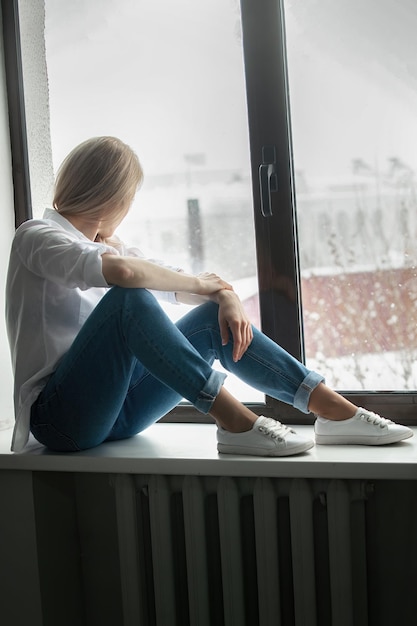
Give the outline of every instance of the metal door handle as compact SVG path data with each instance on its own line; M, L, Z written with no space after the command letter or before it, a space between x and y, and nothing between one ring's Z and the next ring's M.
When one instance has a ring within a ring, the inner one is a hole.
M263 146L262 151L262 156L263 162L259 167L259 180L260 188L261 210L263 216L266 217L272 216L271 197L271 192L276 192L278 189L276 161L276 151L274 146Z

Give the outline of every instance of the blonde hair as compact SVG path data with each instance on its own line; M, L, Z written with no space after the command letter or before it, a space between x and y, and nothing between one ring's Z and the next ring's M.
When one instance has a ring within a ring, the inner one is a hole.
M106 216L112 219L125 212L132 202L136 192L143 180L143 172L138 157L132 149L117 138L106 136L90 138L73 149L61 164L56 177L53 206L60 214L72 216L81 215L86 218L106 220Z

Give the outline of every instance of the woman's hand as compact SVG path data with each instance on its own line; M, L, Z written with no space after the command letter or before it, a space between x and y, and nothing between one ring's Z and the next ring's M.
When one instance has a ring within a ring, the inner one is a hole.
M222 290L226 290L233 291L233 287L228 283L215 274L206 272L198 275L197 277L199 285L198 289L195 293L202 295L210 295Z
M218 315L219 325L223 346L228 344L230 337L229 333L231 332L233 339L233 360L236 362L240 360L252 341L253 337L252 326L240 300L234 292L229 290L223 290L217 294L216 300L219 305L219 311Z

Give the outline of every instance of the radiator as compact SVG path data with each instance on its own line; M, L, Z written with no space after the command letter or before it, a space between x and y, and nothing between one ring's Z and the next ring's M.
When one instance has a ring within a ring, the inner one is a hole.
M361 481L181 476L141 476L119 475L113 477L116 500L124 626L363 626L367 624L366 502L371 485Z

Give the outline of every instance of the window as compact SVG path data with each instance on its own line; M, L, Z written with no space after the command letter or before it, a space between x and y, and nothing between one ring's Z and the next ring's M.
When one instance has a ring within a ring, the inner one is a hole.
M51 154L45 160L55 166L76 142L94 134L116 134L136 148L145 168L146 183L137 200L137 222L134 208L128 234L141 233L136 243L193 271L209 266L237 283L250 313L265 332L308 365L323 371L329 382L354 400L380 412L382 403L401 421L412 417L415 400L415 347L414 162L410 150L417 128L412 116L415 77L407 59L413 56L412 24L417 17L406 1L398 12L393 0L377 6L376 0L322 3L267 0L182 0L176 3L161 0L113 3L78 2L76 7L61 0L39 3L20 0L26 111L36 111L34 91L41 100L40 89L27 88L32 75L49 79L49 102L40 103L41 111L50 109ZM41 162L30 128L37 118L27 114L31 178L38 181L32 170ZM402 38L389 38L388 63L379 63L386 42L385 29L395 18ZM37 71L31 72L33 41L41 33L44 19L46 54L38 49ZM267 397L267 409L294 421L305 419ZM51 171L41 167L45 177L39 197L50 191ZM353 34L355 11L362 13L361 29ZM242 399L262 406L263 398L249 398L242 389ZM34 213L46 203L34 201ZM227 235L223 240L219 233L219 222Z
M387 1L383 6L376 0L297 3L285 0L288 64L296 179L296 199L300 236L299 242L307 365L322 372L331 386L351 390L384 389L401 391L417 389L417 281L416 216L417 126L415 108L417 103L416 74L411 60L415 53L414 27L417 22L417 10L407 1Z
M106 134L119 136L135 149L144 167L145 179L127 218L117 232L122 239L144 251L147 256L161 259L195 273L208 270L217 272L231 282L252 311L256 309L257 282L247 118L241 33L238 2L219 0L194 1L144 0L122 0L117 3L89 2L74 3L45 0L45 38L48 79L52 152L55 169L74 145L90 136ZM260 400L264 397L229 374L226 384L245 401ZM166 310L173 320L184 314L189 307L167 305Z

